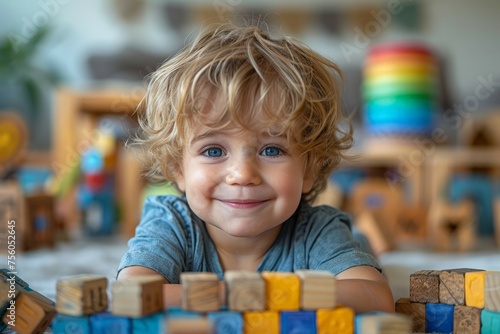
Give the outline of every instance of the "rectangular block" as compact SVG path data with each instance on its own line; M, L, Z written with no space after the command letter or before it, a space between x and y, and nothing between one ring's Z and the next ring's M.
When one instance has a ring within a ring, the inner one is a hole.
M485 303L484 308L490 311L500 312L500 272L491 272L485 275L485 280L484 301Z
M199 318L203 316L204 315L200 312L183 310L182 307L169 307L166 311L167 318Z
M207 318L203 317L201 318L195 318L191 319L185 318L179 318L171 319L167 320L167 329L166 333L171 334L213 334L213 325Z
M272 311L297 311L300 307L300 279L297 274L280 272L272 272L266 271L261 274L265 281L266 285L266 309Z
M439 271L433 270L421 270L411 274L410 277L409 287L410 291L410 297L409 295L410 302L429 303L439 303Z
M217 311L220 309L219 294L219 283L218 276L214 273L202 272L204 273L184 272L180 276L182 287L182 308L185 310L203 312Z
M49 326L56 313L54 306L40 301L29 294L29 293L25 291L20 293L18 297L15 300L15 308L13 314L8 308L6 313L3 316L3 322L16 331L16 333L20 334L43 333Z
M136 276L114 282L111 289L112 298L111 307L111 311L113 314L131 317L140 317L163 311L163 288L164 278L159 275L149 275L145 276Z
M131 319L122 316L114 315L106 311L105 312L97 313L90 316L90 325L92 334L106 334L127 333L131 333L132 327Z
M132 318L131 323L132 321L132 330L131 334L157 333L164 333L165 329L164 330L166 320L163 312L158 312L144 317L136 318Z
M398 314L378 312L369 313L359 314L355 316L355 333L364 334L396 333L410 333L412 325L410 317L402 314Z
M354 333L354 320L355 314L352 308L342 306L338 306L333 309L317 309L316 314L317 334L329 334L333 333L338 334L350 334Z
M243 318L242 313L230 311L225 312L209 312L206 317L211 321L214 327L214 334L243 334Z
M481 328L481 310L477 308L459 305L454 307L454 319L453 334L480 334Z
M439 303L443 304L458 305L465 305L465 273L471 272L475 272L480 271L476 269L464 268L454 269L444 270L440 271L439 278Z
M465 273L465 280L464 284L465 290L465 305L470 307L474 307L482 309L484 306L485 275L488 271L476 271L474 272L469 272Z
M322 308L334 308L336 305L336 279L335 275L328 271L308 270L299 270L295 272L299 277L301 281L301 309L306 310L314 310Z
M60 314L57 314L52 322L52 329L54 334L90 334L90 322L88 317L84 316L72 316Z
M439 304L428 303L426 306L426 333L453 333L454 317L454 305L444 304Z
M395 305L395 309L396 313L404 314L410 317L412 322L412 333L425 333L425 315L426 313L425 308L425 304L421 303L411 303L408 298L400 298Z
M280 313L280 334L288 334L301 333L316 334L316 316L315 312L311 311L284 311Z
M497 334L499 333L500 325L500 312L488 311L490 310L483 309L481 312L481 334Z
M265 282L262 276L258 272L242 271L226 271L224 276L226 287L226 297L229 310L240 311L264 311L266 305Z
M86 275L79 275L68 278L58 279L56 286L56 309L58 313L77 316L88 315L106 310L108 306L108 301L106 289L107 287L107 278L102 276Z
M269 334L280 334L280 321L279 312L275 311L265 311L259 312L252 311L243 313L244 331L245 334L260 334L264 333Z

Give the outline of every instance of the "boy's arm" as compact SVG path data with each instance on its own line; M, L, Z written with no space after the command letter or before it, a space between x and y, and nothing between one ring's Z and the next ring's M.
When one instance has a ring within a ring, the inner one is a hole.
M358 266L347 269L336 276L337 280L337 303L346 306L353 308L356 313L361 313L373 311L394 312L394 301L392 293L385 277L375 268L368 266Z
M164 308L175 306L181 306L182 296L182 286L179 284L170 284L165 278L165 283L163 286L163 292ZM143 275L158 275L158 273L151 269L139 266L131 266L121 270L118 275L117 280L124 279L134 276ZM225 293L225 286L222 280L219 284L219 292L220 290L219 298L222 306L224 305Z

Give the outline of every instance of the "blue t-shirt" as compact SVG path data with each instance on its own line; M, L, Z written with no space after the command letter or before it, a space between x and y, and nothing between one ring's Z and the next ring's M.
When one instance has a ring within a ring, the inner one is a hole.
M185 198L171 195L164 196L151 196L146 199L141 221L136 230L135 236L128 241L129 249L122 259L118 271L128 266L140 266L149 268L161 274L172 284L179 284L180 272L214 272L223 280L223 271L214 245L206 229L204 222L191 211ZM372 255L360 250L358 242L354 240L351 231L350 219L347 214L329 206L313 207L303 200L293 216L284 222L276 240L262 260L257 269L258 272L267 271L293 272L299 269L326 270L336 275L350 267L366 265L382 270Z

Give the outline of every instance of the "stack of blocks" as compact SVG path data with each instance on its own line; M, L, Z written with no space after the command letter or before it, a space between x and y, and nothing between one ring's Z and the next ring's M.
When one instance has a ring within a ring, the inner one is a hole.
M500 272L463 268L458 269L440 270L421 270L410 275L410 298L401 298L396 303L396 312L410 316L413 321L413 332L424 333L474 333L491 334L500 332Z

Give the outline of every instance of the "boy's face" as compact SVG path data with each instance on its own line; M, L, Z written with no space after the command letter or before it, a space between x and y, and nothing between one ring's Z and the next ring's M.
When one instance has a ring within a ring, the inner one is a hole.
M194 213L206 223L208 228L216 227L229 235L237 237L255 237L280 225L294 213L298 206L302 193L310 190L313 183L312 179L304 177L303 163L298 157L291 154L286 138L268 136L264 128L261 133L234 127L230 129L215 132L200 124L193 136L188 138L184 153L182 168L176 182L180 189L185 192L189 204Z

